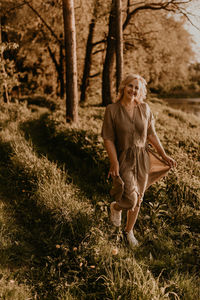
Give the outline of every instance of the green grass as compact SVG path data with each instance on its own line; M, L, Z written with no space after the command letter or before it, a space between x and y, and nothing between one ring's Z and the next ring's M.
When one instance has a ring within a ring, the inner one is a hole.
M1 227L0 244L0 299L7 299L168 299L197 299L200 294L199 268L200 264L199 237L200 222L199 213L199 164L200 159L199 146L199 121L195 116L183 113L165 106L158 101L149 102L157 120L156 125L157 131L167 152L178 161L178 169L170 172L168 177L149 188L146 194L136 226L136 235L140 242L140 247L133 252L126 246L121 230L112 227L108 218L108 207L111 200L108 195L110 184L106 179L108 168L108 160L100 136L104 108L96 106L88 106L80 108L80 123L75 126L66 124L62 105L53 112L35 107L31 110L24 104L13 104L1 105L0 124L0 188L0 223Z

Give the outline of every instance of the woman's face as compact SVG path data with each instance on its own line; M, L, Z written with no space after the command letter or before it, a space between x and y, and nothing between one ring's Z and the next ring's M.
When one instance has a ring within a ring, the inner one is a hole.
M135 79L129 82L129 83L125 85L124 92L124 97L130 100L132 100L137 99L139 92L139 83L138 79Z

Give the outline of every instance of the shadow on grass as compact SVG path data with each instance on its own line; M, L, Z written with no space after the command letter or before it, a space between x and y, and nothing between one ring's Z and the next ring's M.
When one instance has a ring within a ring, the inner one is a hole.
M73 282L75 274L81 271L77 261L77 254L73 251L73 247L77 245L77 241L81 242L85 237L92 226L92 222L87 215L80 212L78 215L72 217L72 221L60 220L58 221L55 215L43 205L39 205L34 199L33 195L37 188L37 178L31 177L24 172L23 164L14 165L10 157L12 154L11 144L0 141L0 155L2 159L0 163L0 181L1 197L6 204L7 209L12 213L16 226L13 233L11 232L13 243L9 248L0 248L0 261L2 266L10 269L16 272L16 277L29 284L37 295L37 299L58 299L59 291L65 288L64 284L67 280L68 283Z
M28 95L20 98L19 101L20 102L22 103L26 101L28 105L33 105L41 107L45 107L52 111L54 111L58 106L56 102L44 96L35 95L29 96Z
M42 115L39 119L26 122L21 125L21 130L23 130L27 139L31 139L36 151L41 155L46 155L49 160L57 162L61 167L64 165L72 181L80 187L89 197L97 193L103 196L107 193L109 187L105 180L108 167L106 160L98 151L97 138L94 134L89 140L85 131L66 128L65 132L58 132L53 121L49 119L48 115ZM173 193L176 187L177 193L173 209L169 212L159 217L159 209L155 214L155 222L152 215L149 221L144 220L142 216L149 215L149 208L143 205L141 213L142 217L138 216L137 227L142 236L145 226L152 229L155 235L150 238L146 237L141 248L141 253L136 254L136 258L148 257L152 255L158 258L149 263L150 269L155 276L159 276L163 271L163 277L169 279L172 273L176 271L185 272L196 274L199 264L199 258L196 254L197 243L194 240L191 244L192 251L186 251L185 246L187 245L184 238L184 242L179 237L181 234L179 224L187 224L187 219L179 220L178 214L174 220L174 209L181 205L176 198L183 199L183 193L179 186L174 187L170 181L170 186L167 186L165 197L158 197L162 190L162 186L158 190L151 186L145 196L144 203L153 202L159 198L165 203L170 199L170 203L172 202L171 197L175 198ZM173 241L172 245L166 243L166 250L158 239L154 239L157 237L157 226L162 226L162 221L166 222L169 232L173 227L177 229L171 232L169 239L166 231L166 239ZM189 232L189 236L187 240L194 239L193 232ZM174 260L179 262L177 267ZM188 196L185 200L189 201Z
M80 187L82 191L86 191L87 197L92 197L92 195L97 193L102 194L108 193L109 188L110 188L106 180L108 168L108 161L104 160L102 154L97 152L98 135L90 136L90 140L86 137L86 131L66 128L65 132L57 132L54 122L48 118L48 114L43 114L39 119L21 123L20 129L24 131L26 139L31 139L36 151L39 155L45 155L49 160L57 163L66 169L69 176L73 182Z
M21 128L25 133L27 139L31 139L38 153L41 154L46 155L50 160L58 162L61 166L65 165L66 170L71 177L74 183L78 185L81 189L85 191L88 197L92 196L92 194L101 193L103 197L108 192L109 186L105 181L106 173L108 167L104 158L97 151L96 138L94 135L89 142L87 140L86 131L66 128L65 132L57 132L56 127L53 121L48 119L48 115L44 115L39 118L41 119L26 122L21 125ZM170 204L172 201L171 196L174 200L174 189L178 189L177 195L181 194L179 199L183 199L183 195L182 191L178 185L175 187L170 183L166 190L166 196L163 200L159 195L162 191L162 187L157 190L155 186L150 188L145 195L144 204L141 212L142 216L149 215L148 201L154 203L156 199L160 198L165 203L170 197ZM161 216L163 221L167 222L168 226L176 227L179 234L179 229L178 224L186 224L190 221L187 218L179 220L178 215L174 221L174 207L178 208L181 203L174 203L173 211L171 211ZM146 227L155 227L155 235L157 231L157 226L161 226L161 221L160 224L153 222L152 209L151 207L151 217L148 223L140 216L137 222L137 227L142 236L146 222ZM142 249L148 255L150 253L154 253L155 249L162 249L162 244L155 244L154 239L149 241L145 239L145 242ZM196 256L195 264L190 260L184 264L180 265L180 270L195 273L197 264L199 267L199 258ZM177 241L176 233L172 234L172 239L175 238L174 245L178 244L168 251L175 256L178 248L180 248L183 253L184 251L185 244L181 240L179 244ZM164 251L160 251L159 256L160 261L165 261L165 255ZM163 265L156 267L155 273L157 277L162 270ZM170 254L169 256L170 264L168 263L169 269L167 270L173 269L173 260L170 260ZM155 220L160 219L159 210L155 214ZM193 227L190 228L190 237L194 236L193 235ZM183 261L183 255L181 254L180 260ZM89 143L89 147L87 147L87 143ZM188 204L188 196L186 199ZM194 197L190 198L194 201ZM195 220L195 225L198 225Z

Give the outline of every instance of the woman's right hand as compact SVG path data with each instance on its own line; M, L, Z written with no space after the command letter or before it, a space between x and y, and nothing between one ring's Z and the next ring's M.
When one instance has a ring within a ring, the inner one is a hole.
M116 162L114 162L110 164L110 168L108 174L108 179L110 176L113 177L117 176L118 177L119 175L119 164L117 160Z

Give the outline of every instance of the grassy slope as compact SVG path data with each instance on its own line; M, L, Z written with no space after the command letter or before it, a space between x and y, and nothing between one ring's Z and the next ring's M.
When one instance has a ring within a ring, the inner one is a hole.
M196 299L200 296L198 271L200 263L199 240L200 225L199 212L199 162L200 158L199 147L199 120L194 116L177 111L165 106L159 100L153 99L150 104L157 120L156 125L157 131L165 148L178 162L177 171L171 171L166 179L154 185L147 191L136 227L136 235L142 245L134 253L128 249L123 240L121 231L113 228L108 219L108 205L110 201L108 194L109 186L105 178L108 166L108 161L99 136L104 109L97 106L90 106L80 109L80 121L77 127L65 124L63 108L57 109L53 114L32 112L22 105L2 106L0 119L1 125L0 154L2 159L0 164L1 206L0 220L1 228L1 264L0 297L4 299L73 299L116 299L121 296L121 299Z

